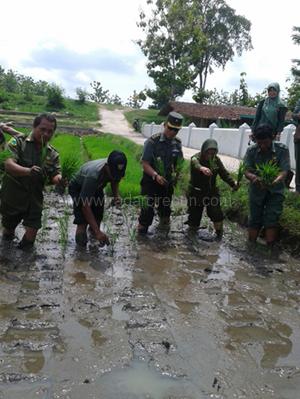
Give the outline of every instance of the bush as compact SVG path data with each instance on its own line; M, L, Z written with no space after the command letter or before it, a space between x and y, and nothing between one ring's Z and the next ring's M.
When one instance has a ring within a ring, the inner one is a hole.
M48 87L47 92L47 107L51 110L59 110L65 107L63 94L64 94L63 90L57 85L56 84L52 84Z

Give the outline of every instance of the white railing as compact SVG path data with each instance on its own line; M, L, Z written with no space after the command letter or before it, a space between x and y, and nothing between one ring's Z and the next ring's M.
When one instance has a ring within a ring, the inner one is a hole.
M182 127L177 136L182 140L182 145L191 148L200 150L204 141L209 138L213 138L218 142L219 152L221 154L230 156L239 159L243 159L244 156L248 147L249 139L251 132L250 126L245 123L237 129L231 128L220 128L214 123L207 128L198 128L192 122L188 127ZM295 126L292 124L286 126L281 134L280 142L286 144L290 151L291 165L292 169L295 169L294 144L293 137L295 130ZM163 124L157 126L154 122L150 124L143 124L142 131L143 136L148 138L154 134L163 131Z

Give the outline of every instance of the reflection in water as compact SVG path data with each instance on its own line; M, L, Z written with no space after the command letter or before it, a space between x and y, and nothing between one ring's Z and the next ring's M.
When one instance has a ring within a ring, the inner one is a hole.
M43 352L44 351L24 351L24 368L27 373L39 373L42 369L44 366L45 362L45 358Z
M148 366L147 363L137 360L133 360L129 368L119 370L115 370L110 373L103 376L97 381L95 383L101 387L101 394L103 398L123 399L126 398L141 398L162 399L174 397L179 398L191 397L195 399L202 399L208 397L200 392L193 392L192 397L188 393L192 389L188 381L168 377L160 374Z

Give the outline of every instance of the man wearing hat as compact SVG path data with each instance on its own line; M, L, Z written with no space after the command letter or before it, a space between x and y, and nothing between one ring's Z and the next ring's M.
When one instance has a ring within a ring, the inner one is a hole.
M150 225L152 224L154 216L154 208L156 204L161 225L169 225L171 210L171 204L174 187L179 175L179 165L183 158L181 142L176 136L182 125L183 119L182 115L176 112L170 112L165 123L163 132L152 135L145 143L141 160L143 169L143 176L141 182L141 193L146 196L146 204L142 207L139 218L138 233L142 234L146 234Z
M262 125L254 130L254 136L256 143L248 148L244 160L246 169L245 174L246 178L250 181L249 192L249 207L250 213L248 225L248 238L250 242L256 242L259 233L262 227L265 229L265 240L268 245L273 245L277 238L278 234L278 222L283 209L283 205L285 184L284 183L287 173L290 169L290 162L289 151L286 145L273 140L273 131L272 126L266 125ZM269 162L272 163L278 167L280 171L271 184L267 185L263 182L259 172L258 167Z
M110 182L115 204L120 202L119 190L118 189L120 180L125 176L127 163L127 159L124 153L119 151L112 151L107 158L90 161L84 164L71 181L69 185L69 193L73 200L73 204L74 222L77 226L75 240L78 245L85 246L87 243L87 226L89 225L91 234L102 244L109 244L109 239L107 235L99 229L103 217L104 207L104 194L103 190L107 183Z

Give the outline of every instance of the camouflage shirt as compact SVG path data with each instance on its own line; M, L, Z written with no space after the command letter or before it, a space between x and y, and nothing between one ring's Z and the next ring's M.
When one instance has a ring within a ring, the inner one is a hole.
M53 177L60 173L59 154L52 146L48 144L43 151L38 150L31 134L27 137L25 136L13 137L8 143L7 147L16 163L24 167L30 168L35 165L41 167L43 174L36 176L12 176L7 171L4 175L1 190L1 199L2 203L6 203L15 208L21 211L26 210L32 202L42 205L43 197L43 191L44 185L47 179L51 181Z

